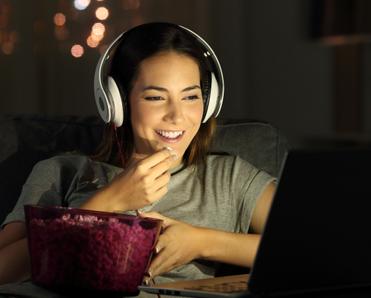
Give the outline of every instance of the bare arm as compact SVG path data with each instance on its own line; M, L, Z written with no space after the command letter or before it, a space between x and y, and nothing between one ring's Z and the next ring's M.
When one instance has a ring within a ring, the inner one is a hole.
M200 258L248 267L252 266L254 261L259 242L270 207L275 189L275 185L272 183L267 186L258 200L253 215L251 225L252 233L247 234L227 232L211 229L197 227L165 217L155 212L146 213L145 216L154 217L164 220L164 232L159 238L156 249L159 252L152 262L149 270L153 276L169 271L181 265L188 263L194 259ZM181 234L181 240L178 238Z
M253 213L250 228L251 226L251 233L247 234L241 234L224 232L213 230L205 230L204 243L212 243L212 245L206 245L203 250L203 257L214 260L237 265L249 267L252 267L258 247L261 236L260 235L263 231L273 198L275 190L275 185L271 182L264 190L258 199Z
M256 204L256 206L252 215L251 225L250 223L251 232L260 234L262 233L268 216L273 199L276 188L275 184L274 183L270 183L265 189L262 193Z
M30 265L27 242L26 235L26 231L25 224L20 222L15 222L7 225L0 232L0 284L2 284L19 281L26 279L30 276Z
M8 224L1 230L0 231L0 251L5 247L10 244L25 237L26 237L26 228L25 223L21 222L12 222Z

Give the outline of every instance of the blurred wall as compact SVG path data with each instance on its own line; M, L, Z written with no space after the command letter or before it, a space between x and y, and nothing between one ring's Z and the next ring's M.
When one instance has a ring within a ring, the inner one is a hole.
M313 39L310 35L310 0L301 1L293 0L176 0L120 0L107 2L112 8L112 13L107 23L109 30L103 42L107 43L123 30L133 25L148 21L169 21L185 25L202 35L213 47L219 58L224 70L226 85L225 102L220 117L232 119L245 118L265 120L274 124L289 136L318 135L333 133L332 114L332 85L333 49ZM0 54L0 114L35 113L53 115L87 115L96 114L93 92L93 76L95 65L99 57L99 51L87 48L85 54L80 58L73 58L69 52L69 47L74 41L83 40L87 35L94 18L92 9L74 13L67 41L58 41L55 37L53 15L68 4L65 0L56 1L39 0L35 1L12 1L12 21L8 27L18 31L19 36L13 53L9 55ZM365 63L371 67L370 47L364 49ZM369 84L363 84L363 96L368 99L371 94ZM364 100L365 116L371 105L369 100ZM370 120L365 125L366 130L371 131ZM371 71L363 69L364 76L368 76ZM90 6L99 5L97 1L92 0Z
M362 89L363 107L362 105L364 124L364 130L366 134L371 135L371 45L369 44L363 48L362 79Z

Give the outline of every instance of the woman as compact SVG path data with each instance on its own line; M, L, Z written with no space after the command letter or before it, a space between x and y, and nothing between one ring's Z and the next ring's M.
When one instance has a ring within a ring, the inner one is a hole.
M99 153L92 159L82 156L61 156L37 163L28 179L16 207L4 222L0 237L0 283L22 280L29 275L28 261L23 214L23 203L35 203L46 205L60 205L105 211L140 212L141 216L157 217L164 220L164 229L155 248L157 253L150 266L149 273L158 282L184 278L201 278L213 276L215 272L214 261L251 267L274 191L274 178L237 157L231 156L206 155L215 127L215 118L208 116L207 106L210 84L210 64L200 43L194 35L186 29L177 25L162 23L151 23L136 27L126 33L123 40L119 42L108 74L118 87L124 109L122 127L116 128L119 141L116 146L115 132L109 129Z

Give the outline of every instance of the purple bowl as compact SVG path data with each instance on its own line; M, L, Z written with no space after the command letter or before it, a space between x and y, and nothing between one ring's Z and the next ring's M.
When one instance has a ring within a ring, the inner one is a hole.
M115 293L130 295L137 295L139 291L137 287L142 283L144 275L149 265L155 244L161 229L161 220L133 216L120 214L72 208L56 207L42 207L34 205L25 205L25 209L29 249L31 261L31 276L34 283L51 289L65 291L85 291Z

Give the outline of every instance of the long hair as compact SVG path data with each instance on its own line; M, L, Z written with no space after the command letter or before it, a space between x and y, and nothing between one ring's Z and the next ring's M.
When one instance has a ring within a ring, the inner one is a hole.
M198 41L188 32L176 25L168 23L147 23L133 28L125 33L124 38L114 54L110 73L119 87L124 109L124 124L116 130L112 125L108 125L104 133L102 141L93 158L125 167L129 161L134 151L134 142L130 116L130 109L129 98L135 79L137 78L139 67L142 61L161 52L172 51L189 56L197 62L199 68L201 81L200 84L204 98L207 91L207 73L210 69L203 55L203 51ZM202 123L198 131L185 152L183 157L183 161L187 166L199 163L204 162L216 127L216 120L212 116L206 123ZM118 137L119 143L116 142L116 137Z

